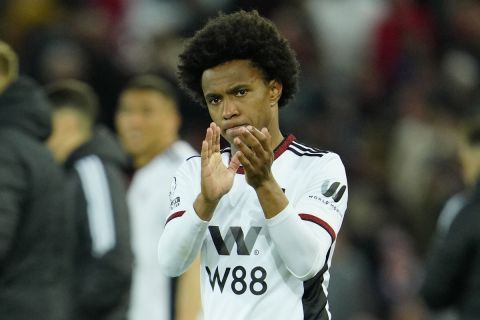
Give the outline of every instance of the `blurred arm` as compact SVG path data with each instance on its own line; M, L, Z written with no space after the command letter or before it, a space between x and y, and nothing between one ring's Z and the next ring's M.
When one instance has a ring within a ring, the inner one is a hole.
M199 319L201 312L200 283L200 258L198 255L197 257L189 268L178 280L178 285L176 301L176 320L192 320Z
M18 159L13 156L14 152L2 142L0 144L0 265L2 265L12 245L12 241L15 235L21 214L23 204L25 200L27 189L26 173Z

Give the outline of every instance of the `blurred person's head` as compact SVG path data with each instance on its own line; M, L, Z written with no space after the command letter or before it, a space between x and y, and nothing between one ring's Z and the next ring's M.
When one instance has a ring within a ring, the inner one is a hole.
M476 0L449 0L445 2L445 9L449 21L452 34L455 42L459 41L465 45L472 46L478 50L480 43L480 19L478 18L480 14L480 1Z
M8 44L0 40L0 93L4 91L13 80L18 77L18 59L16 54Z
M174 89L166 80L154 75L143 75L132 79L122 91L119 97L116 115L116 127L121 143L126 151L132 158L136 168L142 167L148 163L159 154L166 150L178 139L181 122L181 118L178 107Z
M459 154L459 157L462 169L464 183L468 186L472 187L476 184L480 177L480 118L475 117L461 124L458 150Z
M88 78L89 73L93 72L86 49L77 40L63 37L59 37L46 41L38 54L33 58L35 59L34 63L37 67L37 77L44 83L50 83L62 80L75 79L80 79L84 80Z
M64 80L59 82L53 83L46 87L46 92L53 109L53 128L52 133L48 140L48 145L57 161L64 162L70 155L75 150L91 138L93 129L97 118L98 110L98 98L93 89L86 83L76 80Z

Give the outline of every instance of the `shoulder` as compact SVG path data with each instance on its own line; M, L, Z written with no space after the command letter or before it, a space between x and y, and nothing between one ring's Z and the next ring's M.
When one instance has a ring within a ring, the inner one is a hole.
M177 156L183 159L187 159L193 156L199 155L198 154L198 153L188 142L181 140L179 140L173 144L171 149L174 153Z
M311 165L316 167L320 169L328 165L329 167L334 166L341 168L344 168L343 162L338 154L332 151L327 150L316 147L297 141L292 141L288 146L286 150L292 160L303 165L300 166L307 166Z
M304 143L294 140L288 145L287 150L299 157L318 157L320 158L332 152L325 150L316 147L310 146Z
M58 167L46 145L27 134L19 130L11 129L0 129L0 159L4 159L2 161L15 159L18 163L22 163L28 167L34 167L41 171L47 172L49 167Z
M196 156L198 156L198 152L187 142L182 140L178 140L163 154L159 155L158 159L164 159L169 162L176 166L178 166Z
M480 199L477 197L466 202L464 206L459 209L458 214L452 218L451 225L450 229L455 230L461 233L467 233L467 230L471 230L474 234L478 234L478 231L480 231L480 221L478 218L478 213L480 210Z

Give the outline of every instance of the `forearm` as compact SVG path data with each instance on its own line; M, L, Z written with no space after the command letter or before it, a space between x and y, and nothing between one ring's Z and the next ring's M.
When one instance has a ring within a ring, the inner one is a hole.
M167 276L174 277L181 275L191 264L197 255L204 239L206 230L208 223L200 219L194 211L192 207L185 212L174 213L171 217L174 216L176 217L167 222L165 229L160 238L158 249L158 257L161 269Z
M190 320L199 319L201 312L200 285L200 258L198 255L197 257L187 271L179 278L178 283L175 308L176 310L176 320Z
M273 218L267 220L267 226L270 237L275 244L276 249L289 271L296 277L305 280L309 279L316 275L325 264L332 242L331 236L325 231L313 224L308 226L309 222L303 222L291 206L287 206L284 210L280 212Z

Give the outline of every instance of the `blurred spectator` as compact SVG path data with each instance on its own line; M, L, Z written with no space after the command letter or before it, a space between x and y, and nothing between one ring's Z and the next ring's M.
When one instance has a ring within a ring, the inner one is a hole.
M433 53L434 45L434 27L431 15L428 9L416 0L390 0L390 7L386 15L374 28L373 51L373 61L381 82L383 82L387 85L395 85L411 79L427 65Z
M378 309L377 297L374 291L373 280L373 276L370 271L370 267L364 253L355 246L348 237L344 226L343 231L343 235L338 237L334 256L332 259L332 265L331 278L329 284L330 309L335 320L354 320L356 319L373 320L377 319ZM344 302L349 300L349 304Z
M305 0L306 12L313 24L313 32L317 39L311 46L318 46L322 53L324 72L321 76L325 77L328 87L336 89L340 87L344 89L352 84L352 80L357 77L369 54L374 27L383 16L387 8L386 1L378 0L345 0L341 1L319 0Z
M63 164L68 175L67 189L76 221L74 260L73 290L75 314L72 319L107 320L122 320L126 318L133 260L130 243L130 229L128 211L126 200L126 179L122 171L126 168L127 160L113 136L105 127L94 127L98 106L95 93L89 86L76 80L67 80L47 86L47 93L54 110L53 121L54 129L48 143L57 160Z
M411 82L398 92L395 102L399 115L391 130L391 135L387 162L388 186L391 193L402 212L402 219L411 230L417 245L422 252L434 229L438 209L443 201L451 194L459 189L459 182L455 175L455 171L453 167L456 149L455 142L454 119L440 107L433 104L428 98L433 86L427 80ZM440 183L445 179L444 176L448 176L449 183Z
M160 272L156 256L157 244L170 209L169 190L176 168L188 158L198 153L189 144L179 139L179 131L181 124L181 118L173 89L168 82L154 75L144 75L132 79L121 93L116 118L117 129L122 143L126 151L131 155L135 172L128 190L128 199L131 211L132 233L132 241L136 262L134 271L129 320L169 319L174 310L176 319L194 320L200 311L199 273L198 264L193 266L188 273L179 278L175 301L169 279ZM175 310L170 307L175 302Z
M0 319L28 320L32 319L49 320L71 320L68 281L71 244L70 237L73 225L73 218L67 214L62 172L43 143L51 132L51 111L42 90L32 81L26 78L17 78L17 57L8 45L0 41Z
M441 230L429 257L421 292L428 306L433 310L438 310L449 307L455 307L461 320L480 319L480 220L478 215L480 208L480 123L479 119L475 118L462 125L459 141L459 156L462 167L463 179L468 189L468 194L464 195L463 203L457 206L458 212L454 213L454 217L449 218L450 222L445 232Z
M379 255L378 283L382 299L385 304L384 317L388 319L401 319L408 320L425 319L424 310L417 295L422 268L421 262L415 246L410 235L401 228L392 224L393 225L383 227L378 236L377 243L378 257Z

